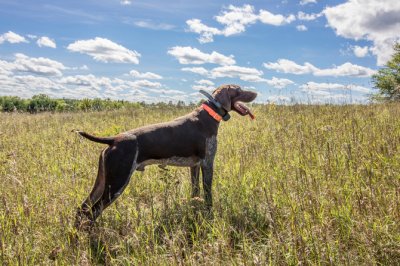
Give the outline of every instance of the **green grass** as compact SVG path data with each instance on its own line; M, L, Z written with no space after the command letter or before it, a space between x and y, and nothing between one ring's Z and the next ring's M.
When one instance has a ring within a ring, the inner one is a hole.
M104 146L80 138L70 130L80 129L100 135L110 135L143 125L168 120L186 113L190 109L135 109L92 113L28 114L0 114L0 264L7 265L95 265L99 264L130 265L210 264L281 265L311 264L316 265L399 265L400 259L400 104L358 106L259 106L253 109L257 117L254 122L236 115L227 123L222 123L218 137L219 143L215 166L213 190L214 200L213 218L204 217L200 210L203 203L200 199L190 199L189 169L170 167L166 173L155 166L147 168L144 173L135 172L125 192L98 220L96 228L90 233L76 231L73 226L76 209L88 194L96 177L98 156Z

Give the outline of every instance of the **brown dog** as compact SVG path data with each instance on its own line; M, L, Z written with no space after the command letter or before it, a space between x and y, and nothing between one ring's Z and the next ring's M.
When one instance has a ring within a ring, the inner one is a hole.
M199 196L199 174L202 170L204 196L207 207L211 210L212 202L211 190L213 174L213 163L217 147L217 134L220 121L229 119L228 111L234 110L242 116L249 115L253 118L252 112L241 102L252 102L258 94L250 91L245 91L236 85L224 85L217 88L213 93L212 98L191 113L169 122L151 125L131 130L112 137L97 137L81 131L76 131L82 136L88 139L100 143L110 145L103 150L100 156L97 179L90 194L78 210L76 217L77 226L81 225L82 218L86 217L90 223L94 222L104 209L108 206L121 194L128 183L134 170L143 171L146 165L157 164L164 166L169 165L190 167L191 171L192 193L193 198Z

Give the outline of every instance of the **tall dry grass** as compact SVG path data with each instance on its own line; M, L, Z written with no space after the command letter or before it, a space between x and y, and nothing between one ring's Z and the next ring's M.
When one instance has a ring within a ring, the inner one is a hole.
M169 167L169 171L163 171L156 167L148 167L144 173L135 173L124 193L98 220L96 228L90 233L76 231L73 226L75 210L91 189L97 170L98 155L104 146L81 139L69 131L80 129L100 135L110 135L146 124L169 120L189 111L188 109L136 109L91 113L41 114L0 114L0 263L4 265L94 265L99 264L122 265L216 264L275 265L315 264L322 265L395 265L400 263L400 104L358 106L259 106L254 109L257 119L253 122L236 115L228 122L221 124L213 183L214 206L213 218L202 216L200 200L190 200L189 169Z

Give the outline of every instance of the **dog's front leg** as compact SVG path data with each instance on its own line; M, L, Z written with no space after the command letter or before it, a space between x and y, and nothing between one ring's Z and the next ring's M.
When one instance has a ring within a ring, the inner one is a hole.
M212 206L212 186L213 172L213 168L214 160L217 149L217 140L216 136L212 136L212 137L207 139L206 142L206 154L205 158L201 161L201 165L203 185L204 195L205 202L208 210L211 210Z
M192 198L199 197L200 193L199 185L199 181L200 167L201 166L198 165L190 167L191 176L192 194Z
M204 197L207 209L210 210L211 210L212 206L212 189L213 169L213 164L212 162L210 163L203 163L201 167L202 173L203 188L204 192Z

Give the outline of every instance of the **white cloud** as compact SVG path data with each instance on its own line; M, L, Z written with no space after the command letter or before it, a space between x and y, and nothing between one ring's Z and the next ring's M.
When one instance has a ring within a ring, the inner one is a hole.
M68 45L67 49L74 52L78 52L83 54L87 54L93 57L94 60L107 63L109 62L122 63L129 63L138 64L140 55L138 52L130 50L120 45L109 40L104 38L97 37L94 39L84 40L80 40L75 42Z
M211 91L215 90L215 85L213 81L203 79L201 80L195 81L196 85L193 85L192 88L194 90L204 90L209 92L213 92Z
M276 88L282 88L286 87L291 84L294 84L294 82L288 79L281 79L274 77L271 79L266 79L262 77L263 72L255 68L243 67L235 65L228 66L223 66L214 68L210 70L203 68L182 68L182 71L187 71L195 73L212 79L223 78L237 78L247 82L265 83ZM211 90L212 86L214 89L214 82L207 80L200 80L192 88L197 90L202 89Z
M128 73L132 76L136 78L145 79L162 79L163 77L157 74L151 72L139 73L141 72L134 70L132 70Z
M375 0L366 0L362 1L356 0L349 0L344 3L334 6L325 8L323 12L328 22L328 26L332 28L336 33L339 36L355 40L367 40L373 42L373 47L370 49L373 54L377 56L377 65L384 65L390 58L393 52L392 46L395 42L400 40L400 15L400 1L386 0L377 1Z
M1 35L0 36L0 44L1 44L6 41L12 44L21 43L21 42L28 43L28 41L22 36L15 33L11 31L8 31L8 32Z
M182 68L181 70L186 72L190 72L198 74L204 76L208 75L209 71L206 69L202 67L185 67L187 68Z
M87 75L82 75L68 76L61 79L60 78L60 83L63 84L77 86L89 87L96 90L101 90L102 87L111 87L111 80L108 78L99 78L93 75L94 74L91 74Z
M281 89L293 84L294 84L294 82L288 79L284 79L284 78L281 79L274 77L270 80L265 80L265 82L269 85L274 87L275 88Z
M309 29L304 25L297 25L296 28L298 31L306 31Z
M362 47L355 45L357 46L352 47L353 49L354 55L357 57L363 57L367 56L369 51L369 47L367 46Z
M314 13L308 14L301 11L299 11L297 15L297 19L307 21L311 21L317 19L317 18L322 16L324 14L322 13Z
M311 91L317 91L338 90L342 90L353 91L363 93L371 93L372 90L368 88L359 85L349 84L347 85L335 83L323 83L309 82L300 86L299 87L299 88L306 92Z
M54 76L62 76L62 70L67 69L63 64L57 61L46 58L40 57L36 58L30 57L20 53L16 53L15 56L15 60L11 62L7 61L0 61L0 67L3 71L14 72L18 73L19 72L24 72L37 75Z
M202 85L213 86L216 84L212 81L203 79L201 80L195 81L197 84Z
M146 80L136 80L138 81L128 82L128 84L135 88L159 88L163 85L162 84L158 82L154 82Z
M286 16L279 14L274 14L266 10L259 10L258 15L253 6L249 5L244 5L240 7L230 5L223 10L219 15L215 16L216 21L224 27L220 29L203 24L200 19L192 19L185 21L189 27L188 31L196 33L200 35L199 39L200 43L205 43L212 42L215 35L222 35L227 37L245 32L247 26L260 22L266 24L277 26L288 24L295 20L297 18L292 14Z
M300 3L300 5L308 5L306 4L315 3L313 4L317 3L317 0L301 0Z
M316 76L335 76L333 77L341 76L364 77L369 77L375 73L375 70L365 67L357 65L347 62L341 65L330 68L324 69L320 69L316 67L310 63L306 62L304 65L300 65L290 60L284 59L280 59L276 62L271 62L263 64L265 68L273 70L280 72L300 75L301 74L312 74Z
M186 94L185 92L178 90L162 89L148 89L148 91L159 94L168 95L172 94L173 95L182 95Z
M226 10L222 11L222 13L215 17L216 21L225 26L223 33L225 36L229 36L240 33L245 31L245 27L250 24L254 24L257 21L258 17L255 13L254 7L250 5L244 5L241 7L237 7L230 4Z
M213 36L216 35L221 35L224 33L223 32L216 28L212 27L210 27L202 23L201 20L197 19L191 19L186 21L186 22L189 27L188 31L196 33L200 35L198 39L200 43L206 43L213 42Z
M194 85L192 87L193 90L198 90L196 91L203 90L204 90L211 93L211 92L215 90L215 87L214 86L210 86L198 84Z
M176 46L167 51L168 53L178 59L179 63L184 64L199 64L212 63L222 65L230 65L235 64L234 55L226 56L221 54L214 51L210 54L204 53L197 49L197 48Z
M234 65L230 65L232 66L225 66L217 67L211 70L210 75L213 78L229 77L230 78L239 78L246 81L250 81L252 78L256 78L262 75L264 73L254 68L242 67Z
M135 80L126 80L118 78L113 78L101 76L96 76L92 74L63 76L61 70L76 70L76 68L71 68L65 67L62 63L46 58L34 58L21 54L16 54L14 61L6 61L0 60L0 80L1 86L0 95L17 95L21 97L31 97L36 94L43 93L55 98L59 98L63 97L68 98L102 98L121 99L135 101L158 102L163 95L168 95L171 97L179 96L180 99L184 93L180 91L164 89L162 84L158 82L153 82L145 79ZM158 96L151 96L147 95L146 90L158 94Z
M276 62L274 62L264 63L263 66L268 69L274 70L278 72L280 72L294 74L300 75L301 74L307 74L312 73L318 69L310 63L307 62L303 64L305 65L300 65L290 60L286 59L280 59Z
M260 10L259 18L262 23L267 24L273 25L275 26L279 26L291 23L292 22L297 18L292 14L286 17L280 14L274 14L266 10Z
M56 48L56 44L54 40L52 40L49 38L45 36L41 37L37 40L37 45L40 47L45 47Z
M284 104L290 102L291 99L289 97L281 95L271 95L266 98L267 102L282 104Z
M320 69L314 72L315 77L316 76L335 76L333 77L341 76L362 77L368 77L372 76L375 72L375 71L369 68L357 65L355 65L349 62L347 62L343 64L332 68L324 69Z
M120 1L121 5L131 5L132 2L129 0L122 0Z
M137 21L134 21L133 24L134 25L138 27L150 29L155 30L170 30L174 28L175 28L175 26L170 24L164 23L156 23L152 21L148 20L141 20Z

